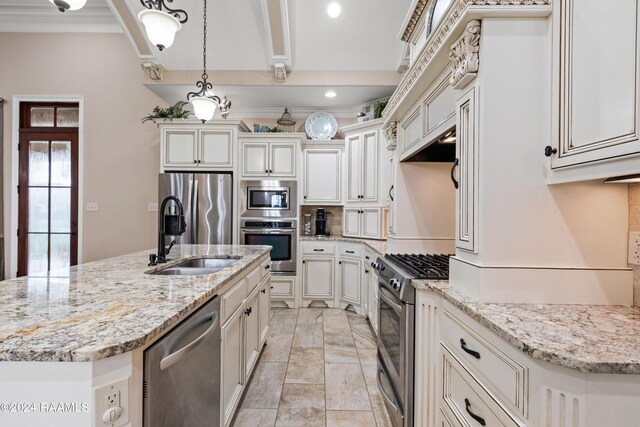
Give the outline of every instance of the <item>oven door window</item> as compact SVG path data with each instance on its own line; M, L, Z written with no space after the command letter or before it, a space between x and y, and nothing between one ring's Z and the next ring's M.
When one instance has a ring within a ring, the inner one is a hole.
M245 238L244 243L246 245L268 245L273 246L270 255L272 261L288 261L292 259L291 249L292 251L292 235L288 234L271 234L249 233L244 233Z
M379 325L380 329L379 333L379 337L383 344L391 359L390 361L395 369L395 372L400 373L400 349L401 345L400 341L401 329L401 321L400 316L390 305L385 302L383 298L379 298L380 310L380 314Z
M289 209L288 190L285 189L281 190L249 189L249 202L248 204L250 209Z

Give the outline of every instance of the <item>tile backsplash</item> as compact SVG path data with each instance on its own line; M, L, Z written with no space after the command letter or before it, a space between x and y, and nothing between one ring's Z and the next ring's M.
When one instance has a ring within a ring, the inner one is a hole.
M324 208L328 214L328 218L331 236L342 236L343 227L342 226L342 222L343 206L319 206L302 205L300 211L300 217L299 224L300 234L304 234L304 214L311 214L312 227L311 228L311 235L315 234L315 214L317 208Z
M640 185L629 185L629 231L640 231ZM629 265L633 270L634 303L635 306L640 306L640 266L636 265Z

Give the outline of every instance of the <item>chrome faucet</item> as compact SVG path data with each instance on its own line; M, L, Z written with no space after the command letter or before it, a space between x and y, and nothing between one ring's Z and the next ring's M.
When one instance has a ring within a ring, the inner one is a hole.
M159 217L158 250L157 254L149 254L149 265L151 266L160 263L167 263L166 256L170 251L172 246L176 243L174 239L170 244L168 248L165 248L166 226L166 221L165 208L168 202L173 201L178 205L178 214L175 219L178 222L171 224L173 227L170 234L175 235L181 235L186 230L186 223L184 217L184 212L182 202L175 196L167 196L162 202L159 211Z

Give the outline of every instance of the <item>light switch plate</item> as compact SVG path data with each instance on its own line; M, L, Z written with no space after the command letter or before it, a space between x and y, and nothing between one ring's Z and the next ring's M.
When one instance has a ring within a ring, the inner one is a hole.
M629 232L628 261L629 264L640 265L640 232Z
M98 203L96 202L87 202L86 211L98 211Z

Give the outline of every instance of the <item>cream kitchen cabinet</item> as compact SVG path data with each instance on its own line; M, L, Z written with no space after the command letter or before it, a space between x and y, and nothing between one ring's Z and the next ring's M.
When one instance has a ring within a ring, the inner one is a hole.
M273 302L283 302L290 308L295 308L296 290L296 276L272 276L271 281L271 293L270 300Z
M259 348L262 348L266 341L270 327L271 307L271 290L272 286L271 279L264 278L259 287L258 302L258 316L259 338Z
M308 204L321 204L326 205L335 204L342 205L342 163L343 151L342 147L332 143L331 146L323 147L308 147L303 150L304 167L303 174L303 203Z
M396 167L395 162L396 156L394 152L390 152L388 159L388 193L389 213L388 228L387 233L394 236L395 230L395 225L396 215L394 195L395 189L395 173Z
M345 140L347 163L347 177L346 182L347 190L346 199L347 203L352 202L358 203L363 202L378 202L378 162L379 130L377 127L352 134L345 134Z
M363 272L364 274L362 279L363 287L363 293L365 296L364 313L368 318L376 334L378 333L378 280L374 270L371 268L371 263L376 261L377 257L373 252L365 248L363 259Z
M297 171L296 167L299 150L302 140L301 136L297 134L290 134L277 136L267 136L251 134L239 137L241 154L241 173L242 177L250 178L259 177L272 177L295 178Z
M343 235L346 237L356 237L374 239L381 239L384 235L382 217L382 208L374 207L369 208L367 207L345 207L343 210Z
M456 205L455 232L456 248L475 253L478 247L477 238L478 232L477 228L479 212L479 176L478 107L478 87L474 86L458 99L456 106L456 116L457 132L456 155L451 175L457 192ZM456 179L455 173L457 169L458 174Z
M439 364L440 326L441 298L432 292L417 290L415 306L415 344L414 413L415 419L413 425L427 427L441 427L437 422L439 405L438 386L440 382Z
M309 241L301 243L302 253L302 298L303 306L306 306L313 301L323 301L330 307L335 307L335 277L336 273L335 242L317 242Z
M360 314L364 314L362 308L362 261L360 253L360 244L353 245L341 244L340 254L338 260L339 307L344 308L350 305Z
M177 128L166 128L162 130L163 160L163 166L168 169L174 168L192 168L231 169L233 165L233 133L232 129L220 130L179 127Z
M619 0L614 8L609 8L604 3L595 1L564 1L553 2L553 97L554 101L552 139L544 154L550 157L550 182L562 182L640 173L640 58L640 11L637 0ZM611 29L597 33L598 37L590 37L594 27ZM541 146L540 157L544 153Z

